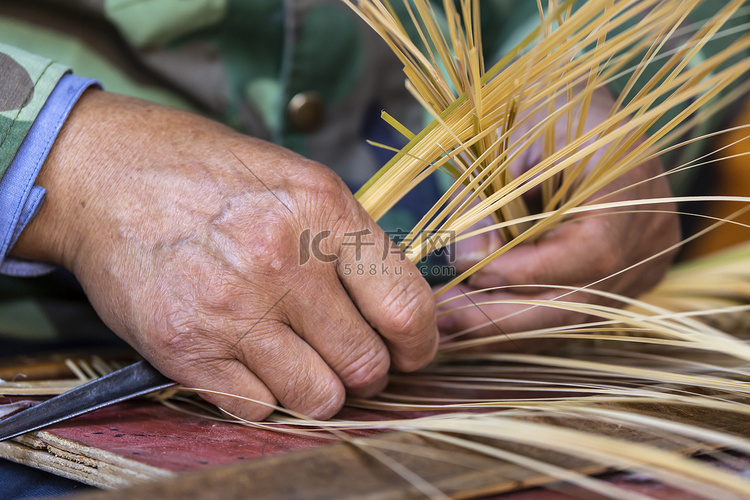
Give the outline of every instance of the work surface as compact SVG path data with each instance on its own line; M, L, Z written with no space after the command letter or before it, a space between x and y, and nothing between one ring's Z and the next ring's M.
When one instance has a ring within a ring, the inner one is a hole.
M0 445L0 456L97 486L119 490L102 494L109 498L131 498L136 492L122 487L147 482L136 487L139 495L158 495L165 498L425 498L425 494L380 460L365 452L368 442L377 442L379 451L388 449L388 456L443 492L455 498L480 498L551 483L555 489L550 491L532 490L502 496L514 500L598 497L573 486L554 484L554 478L453 446L431 442L418 436L396 433L361 436L354 445L213 421L179 412L152 401L140 400L103 409ZM650 480L645 476L619 474L607 479L613 484L659 498L692 498L685 493ZM538 450L522 449L516 444L514 449L530 456L538 455L548 461L570 469L590 473L605 472L604 468L576 458ZM681 415L677 419L722 418L718 415ZM737 456L736 467L750 470L750 460ZM348 417L368 417L367 413L351 409ZM652 439L626 430L632 440ZM739 422L724 422L728 426L742 430ZM673 448L673 444L664 442L663 447ZM613 428L612 433L623 432Z
M353 498L392 499L421 498L442 493L455 498L484 498L496 495L512 500L582 498L599 498L596 494L560 483L554 471L524 466L415 433L366 430L346 433L344 441L305 434L276 431L211 420L204 415L185 413L198 410L191 404L178 411L152 399L141 399L105 408L0 444L0 457L113 491L92 493L110 498L157 497L161 500L191 498L244 499L267 498ZM475 438L478 443L496 445L497 449L560 469L586 474L606 474L608 484L660 498L694 498L687 492L655 482L646 474L612 473L613 469L569 453L563 454L514 442ZM709 453L721 448L711 443L665 437L663 433L582 418L560 411L560 415L532 413L517 418L607 436L684 454ZM750 435L745 419L731 412L669 404L631 401L625 406L608 406L677 423L705 425L745 438ZM499 400L536 397L533 391L519 392L519 388L468 389L464 386L436 388L417 383L406 383L396 375L387 391L394 398L419 399L415 391L445 398L495 398ZM4 365L0 371L0 379L27 380L70 378L70 370L59 361ZM337 418L353 421L376 421L424 416L426 411L393 412L347 407ZM750 470L750 460L742 456L722 454L722 467L743 475ZM0 400L0 404L29 398L13 396ZM543 393L547 398L556 397L554 389ZM409 377L407 381L418 382L419 378ZM544 485L548 490L530 489Z

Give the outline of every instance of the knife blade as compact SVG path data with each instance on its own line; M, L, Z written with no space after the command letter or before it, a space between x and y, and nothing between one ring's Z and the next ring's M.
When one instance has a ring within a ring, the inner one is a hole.
M22 411L0 421L0 442L100 408L172 386L177 384L163 375L145 361L140 361L52 398L44 402Z

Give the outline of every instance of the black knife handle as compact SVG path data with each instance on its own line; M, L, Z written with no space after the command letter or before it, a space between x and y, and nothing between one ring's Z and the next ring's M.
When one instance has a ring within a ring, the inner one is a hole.
M140 361L105 376L94 380L0 421L0 441L42 428L85 413L100 408L172 386L177 384L163 375L145 361Z

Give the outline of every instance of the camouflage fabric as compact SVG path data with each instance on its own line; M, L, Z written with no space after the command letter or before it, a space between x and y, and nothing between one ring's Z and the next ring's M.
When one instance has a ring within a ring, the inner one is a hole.
M0 43L0 73L2 80L0 91L0 175L4 174L49 95L68 68L49 59L32 55L16 48Z
M273 141L330 166L354 188L366 181L387 159L387 154L364 143L365 137L398 145L399 137L375 118L383 108L414 131L423 128L425 116L404 88L402 67L381 40L339 0L73 0L26 4L25 0L5 0L0 7L0 176L12 159L35 117L59 78L69 68L81 76L98 78L105 89L203 113L251 135ZM23 338L49 339L62 331L95 335L106 330L81 303L80 292L65 283L69 278L58 276L23 280L0 277L0 332ZM492 63L538 24L537 1L488 0L482 2L482 20L485 49ZM313 123L301 127L290 113L296 98L311 98L320 101L322 112ZM412 227L415 217L408 206L400 205L381 223L388 229ZM144 85L133 70L133 56L138 69L158 85ZM97 35L105 39L88 36L92 23L99 25ZM706 8L716 10L724 2L705 2ZM123 47L124 56L106 47ZM417 195L411 204L427 203ZM697 19L709 17L702 11Z

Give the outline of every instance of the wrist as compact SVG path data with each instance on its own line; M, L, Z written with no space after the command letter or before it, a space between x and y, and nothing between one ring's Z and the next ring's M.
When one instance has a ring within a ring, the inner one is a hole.
M85 150L95 145L96 139L94 133L97 102L101 100L105 93L97 90L87 90L77 101L56 138L42 166L35 184L46 189L46 198L35 218L29 222L10 253L11 256L30 260L48 262L72 269L73 260L80 246L82 225L85 225L85 208L88 203L86 186L94 179L86 179Z

